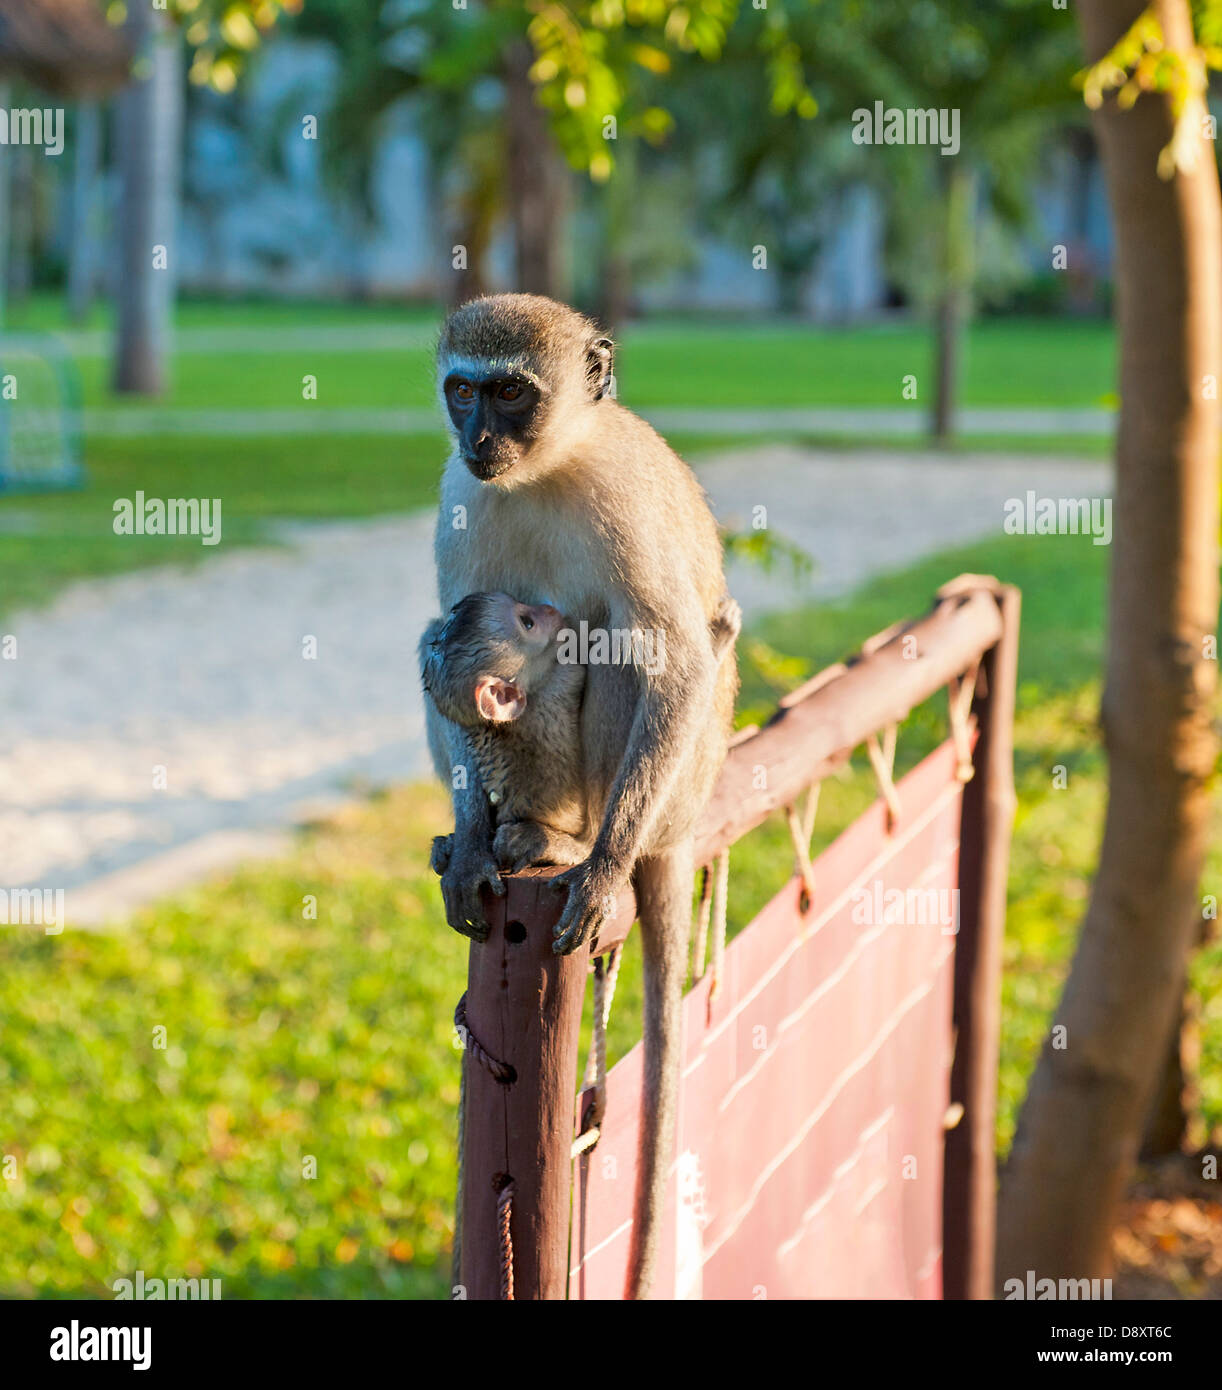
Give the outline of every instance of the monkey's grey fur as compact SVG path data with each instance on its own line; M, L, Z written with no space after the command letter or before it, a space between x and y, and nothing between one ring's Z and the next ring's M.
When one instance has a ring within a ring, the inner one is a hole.
M609 899L631 879L638 905L645 970L645 1072L637 1185L627 1293L644 1298L652 1279L673 1142L681 1052L681 1004L691 912L693 832L724 759L738 680L733 656L718 662L710 629L725 594L720 539L703 493L691 472L650 426L608 396L612 348L593 323L567 307L537 296L511 295L479 299L457 309L441 330L437 381L455 445L443 474L435 550L443 610L474 591L503 591L527 603L547 602L594 628L647 630L665 635L665 660L661 667L590 665L579 726L588 804L602 815L588 858L556 879L567 892L554 949L571 952L592 938ZM479 899L482 886L501 893L488 797L476 774L454 796L456 828L441 886L450 926L478 939L488 934ZM438 771L448 783L458 763L474 771L478 762L466 731L439 716L429 703L430 741Z

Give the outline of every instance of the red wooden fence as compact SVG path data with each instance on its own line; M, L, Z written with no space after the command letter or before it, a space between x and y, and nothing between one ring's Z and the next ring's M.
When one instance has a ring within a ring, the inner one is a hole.
M942 590L930 615L875 638L861 658L796 692L768 726L733 749L699 837L705 861L847 757L852 748L963 673L977 670L969 725L977 774L964 786L953 741L937 749L899 784L899 815L891 818L880 800L815 862L815 899L804 906L794 878L729 946L717 999L700 983L685 1002L685 1062L677 1147L655 1298L986 1297L991 1293L994 1187L993 1142L1001 939L1012 790L1009 764L1019 595L990 579L964 575ZM467 1017L474 1038L515 1070L507 1083L467 1060L460 1280L466 1298L500 1298L510 1250L515 1298L621 1297L630 1230L641 1056L638 1047L612 1071L598 1147L572 1164L578 1034L587 958L552 956L549 937L560 906L543 870L509 878L506 898L489 900L492 935L471 949ZM634 911L626 893L619 914L600 931L599 953L624 940ZM896 914L894 892L917 891Z
M954 747L947 742L899 784L904 819L889 835L881 802L860 818L815 862L816 896L805 916L800 909L801 880L795 877L728 947L719 996L710 1003L707 976L685 1001L685 1063L677 1143L656 1298L937 1297L941 1292L943 1118L950 1104L951 1006L962 783L957 779ZM570 1296L617 1299L622 1293L631 1220L641 1063L639 1044L608 1075L608 1108L596 1149L576 1162ZM886 893L918 888L924 921L888 921Z

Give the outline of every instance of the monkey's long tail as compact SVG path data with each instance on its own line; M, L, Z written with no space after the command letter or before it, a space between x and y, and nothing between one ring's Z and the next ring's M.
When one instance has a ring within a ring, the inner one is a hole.
M691 910L692 872L690 849L686 846L638 863L635 879L644 961L644 1072L634 1216L625 1296L631 1299L647 1299L654 1278L662 1232L662 1220L675 1139L682 1051L682 995L686 972Z

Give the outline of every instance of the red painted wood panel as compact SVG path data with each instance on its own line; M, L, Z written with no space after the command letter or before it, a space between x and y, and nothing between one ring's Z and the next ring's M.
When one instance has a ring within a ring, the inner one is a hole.
M955 778L955 750L946 743L898 784L903 813L889 834L883 805L877 802L815 862L817 896L804 918L799 909L800 882L792 880L727 949L721 994L711 1003L707 979L685 999L685 1065L676 1156L665 1222L656 1298L936 1298L940 1296L943 1118L949 1102L952 988L961 785ZM575 1163L570 1296L621 1298L631 1222L641 1065L639 1045L611 1071L602 1140L589 1158Z

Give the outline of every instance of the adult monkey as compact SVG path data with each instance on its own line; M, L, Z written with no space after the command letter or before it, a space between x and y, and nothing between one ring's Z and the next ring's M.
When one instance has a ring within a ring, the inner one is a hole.
M443 612L470 592L503 591L528 604L549 603L594 629L650 631L665 646L663 663L590 666L581 718L581 748L591 805L604 810L589 858L556 878L568 894L553 944L558 953L572 952L592 938L612 896L631 879L639 911L645 971L645 1070L635 1212L627 1284L629 1297L646 1297L652 1278L674 1133L680 1063L681 1004L691 912L693 831L725 757L737 684L736 661L716 659L709 627L725 595L721 543L705 497L690 470L646 423L609 396L613 346L586 317L545 297L499 294L460 306L443 325L438 350L438 383L454 447L444 469L435 550ZM454 767L467 768L467 786L454 790L454 849L440 881L448 920L453 928L480 941L489 931L479 899L482 887L504 893L491 852L492 817L466 735L427 704L431 747L438 773L452 784Z

